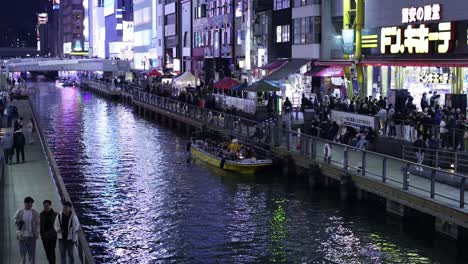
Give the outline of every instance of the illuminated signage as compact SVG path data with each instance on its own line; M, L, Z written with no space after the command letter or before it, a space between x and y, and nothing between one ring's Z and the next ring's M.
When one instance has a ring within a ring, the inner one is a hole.
M72 51L72 43L70 42L67 42L63 43L63 50L64 54L70 54Z
M38 23L39 25L43 24L47 24L48 20L48 14L46 13L41 13L37 15L38 17Z
M349 55L354 54L355 33L354 29L343 29L342 32L343 49L343 53Z
M447 73L439 73L435 72L421 71L419 75L419 80L421 83L432 84L448 84L450 79L449 78L449 74Z
M427 5L418 7L404 8L402 10L402 23L406 24L408 23L433 21L437 21L441 19L441 5L439 4L434 4L432 5Z
M436 30L432 30L432 28L425 25L424 24L417 26L408 25L406 29L404 29L397 27L385 27L381 29L380 42L380 50L381 54L395 54L414 53L421 54L433 52L443 54L449 52L453 48L455 39L455 26L450 22L444 22L442 23L438 23Z
M115 12L115 0L104 0L104 16L108 16L114 14Z

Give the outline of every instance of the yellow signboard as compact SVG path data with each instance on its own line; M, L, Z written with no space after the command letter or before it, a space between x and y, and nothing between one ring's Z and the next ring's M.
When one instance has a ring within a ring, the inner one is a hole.
M436 52L443 54L449 52L453 45L455 28L451 22L438 23L437 30L439 31L431 32L430 28L423 24L416 26L408 25L406 29L404 29L397 27L385 27L381 29L380 42L380 50L381 54L398 54L411 53L422 54L429 53L430 44L433 43L436 45Z

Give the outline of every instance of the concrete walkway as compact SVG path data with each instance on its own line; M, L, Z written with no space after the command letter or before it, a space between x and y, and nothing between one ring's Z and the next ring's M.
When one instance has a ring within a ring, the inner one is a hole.
M27 196L31 196L35 200L34 207L37 211L42 211L42 204L43 200L48 199L52 201L52 206L56 212L61 210L61 205L57 189L49 169L48 163L41 144L37 135L34 135L34 145L27 145L25 149L25 163L7 165L5 169L5 177L0 182L0 221L1 225L0 238L0 263L19 263L19 256L18 243L15 236L14 215L16 210L23 207L23 199ZM16 101L15 99L14 104L18 107L20 116L24 118L26 125L32 114L28 100ZM47 263L47 261L41 240L39 238L36 245L36 263ZM12 161L16 162L16 155ZM55 256L59 257L58 250Z

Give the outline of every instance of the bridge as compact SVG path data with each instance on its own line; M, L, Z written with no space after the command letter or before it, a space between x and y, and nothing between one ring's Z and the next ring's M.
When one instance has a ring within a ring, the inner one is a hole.
M91 71L114 72L129 72L131 61L123 60L115 60L94 58L88 59L70 59L48 58L36 58L32 59L12 59L4 62L7 71L12 72L39 71L39 72L52 71Z

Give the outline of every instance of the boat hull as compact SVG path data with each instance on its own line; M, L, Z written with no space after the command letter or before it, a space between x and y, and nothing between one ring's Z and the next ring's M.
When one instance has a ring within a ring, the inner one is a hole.
M268 167L272 165L271 163L249 164L244 164L233 162L227 161L223 162L222 159L213 156L191 145L191 152L192 156L213 166L228 171L230 171L242 174L254 174L260 169Z

